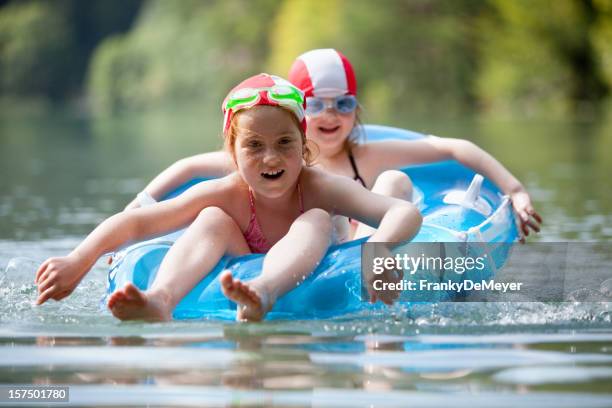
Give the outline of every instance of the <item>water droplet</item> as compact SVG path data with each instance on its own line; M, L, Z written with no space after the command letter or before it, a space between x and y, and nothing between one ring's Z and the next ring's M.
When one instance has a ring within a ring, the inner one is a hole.
M23 286L30 286L34 285L34 280L36 272L40 264L38 261L29 258L21 257L17 257L10 259L5 269L4 273L0 275L0 282L2 286L9 285L14 287Z
M611 297L612 297L612 278L605 280L600 286L600 292L606 296Z
M582 288L574 291L570 293L568 297L570 301L579 302L601 302L606 300L605 296L598 291L586 288Z

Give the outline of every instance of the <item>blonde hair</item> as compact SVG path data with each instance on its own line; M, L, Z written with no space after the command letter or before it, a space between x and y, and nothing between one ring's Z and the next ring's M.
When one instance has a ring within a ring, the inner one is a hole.
M302 141L302 156L307 166L311 166L315 158L318 154L318 147L313 141L307 140L305 132L297 118L293 112L281 106L274 106L289 113L295 125L298 129L300 133ZM235 163L235 143L237 136L238 127L237 122L237 117L243 112L250 108L239 110L234 114L231 120L229 128L225 134L224 132L224 149L231 155ZM316 155L313 150L313 146L317 151Z
M355 114L355 118L353 127L350 133L346 139L345 138L344 148L348 153L355 147L359 144L365 142L366 136L365 132L361 118L362 110L361 105L358 105Z

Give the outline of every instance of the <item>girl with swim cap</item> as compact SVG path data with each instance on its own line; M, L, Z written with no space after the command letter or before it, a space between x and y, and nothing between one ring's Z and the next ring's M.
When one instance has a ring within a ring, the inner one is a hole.
M395 169L414 164L454 159L491 180L506 194L510 196L515 210L519 217L523 234L529 235L530 230L539 231L542 220L534 208L529 195L521 183L502 165L493 157L469 141L431 136L424 139L411 141L391 140L368 143L358 143L359 136L363 131L358 119L357 83L352 65L344 55L333 49L315 49L298 56L290 70L288 79L305 93L307 102L306 108L307 138L318 146L319 151L314 164L332 173L348 177L379 194L408 199L412 197L412 185L407 175ZM196 177L219 177L231 171L231 159L225 152L211 152L180 160L158 175L127 208L134 208L147 201L155 201L184 183ZM352 239L372 234L372 229L361 223L351 234Z
M261 275L247 283L233 278L228 270L219 277L223 293L239 305L236 316L240 320L261 320L279 297L293 288L313 271L329 247L331 232L330 212L334 211L378 227L369 242L398 242L411 239L420 228L421 217L415 206L405 201L375 194L346 178L309 166L311 158L306 142L305 100L300 90L281 78L261 73L244 81L230 91L223 104L224 121L223 130L226 149L235 170L225 177L199 184L178 197L145 207L119 213L105 220L68 256L47 259L38 269L35 280L39 294L37 303L41 304L50 299L59 300L69 295L100 256L129 242L157 236L187 226L186 230L166 254L151 288L143 292L130 283L110 295L107 306L118 319L169 320L176 305L226 254L266 253ZM377 292L369 285L371 300L390 304L397 296L397 292ZM401 278L393 274L388 274L388 281L397 281Z

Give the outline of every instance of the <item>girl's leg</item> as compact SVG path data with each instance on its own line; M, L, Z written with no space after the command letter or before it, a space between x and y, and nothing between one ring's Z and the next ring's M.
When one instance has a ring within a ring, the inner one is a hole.
M132 284L128 284L111 295L108 302L108 306L114 316L122 320L142 319L147 320L170 320L173 310L180 300L207 274L212 270L224 254L241 255L251 253L240 229L234 220L221 209L214 207L208 207L200 212L198 216L171 248L161 263L158 273L152 286L145 292L141 291Z
M221 275L221 281L223 292L230 299L239 304L237 312L237 320L243 320L256 321L261 320L272 307L278 298L295 287L313 272L329 247L332 228L331 218L328 213L320 209L310 209L295 220L287 234L272 247L264 259L262 274L255 279L245 282L233 278L229 270Z
M398 198L409 201L412 200L413 185L409 177L403 172L396 170L388 170L379 175L371 191L378 194ZM352 239L359 239L373 234L376 229L359 222Z

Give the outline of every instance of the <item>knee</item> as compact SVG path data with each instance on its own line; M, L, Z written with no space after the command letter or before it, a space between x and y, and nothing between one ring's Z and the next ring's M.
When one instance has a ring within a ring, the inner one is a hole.
M230 216L222 209L218 207L207 207L200 211L192 226L208 230L209 231L212 229L219 232L229 230L235 223L234 219Z
M408 175L401 171L395 170L389 170L380 174L377 179L372 191L379 194L390 196L403 199L410 201L412 198L413 185L411 180Z
M302 220L306 222L311 226L325 235L331 235L333 228L333 223L330 214L326 211L318 208L314 208L307 211L301 216Z

